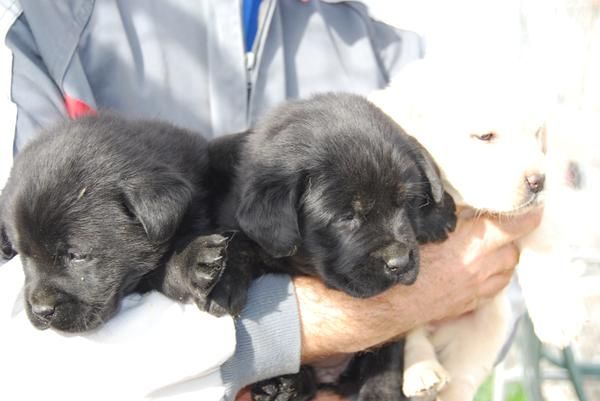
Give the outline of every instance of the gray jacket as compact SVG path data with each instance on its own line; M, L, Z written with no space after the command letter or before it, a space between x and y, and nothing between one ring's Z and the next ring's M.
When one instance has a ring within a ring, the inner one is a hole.
M91 110L110 109L131 116L163 119L201 133L208 138L247 129L268 110L287 99L300 98L322 91L344 91L364 94L381 87L406 63L423 55L422 41L415 33L396 29L371 19L366 5L357 1L337 1L263 0L260 26L252 53L245 54L240 0L169 1L157 0L59 0L47 1L21 0L20 4L3 0L6 9L17 13L18 17L8 32L6 42L14 54L12 96L18 111L14 147L15 153L35 136L38 129L58 119L78 116ZM273 277L255 283L251 290L248 306L237 323L237 346L235 356L220 368L229 389L228 396L232 397L241 386L267 377L298 371L300 355L300 333L297 307L290 279ZM266 316L259 323L255 316Z

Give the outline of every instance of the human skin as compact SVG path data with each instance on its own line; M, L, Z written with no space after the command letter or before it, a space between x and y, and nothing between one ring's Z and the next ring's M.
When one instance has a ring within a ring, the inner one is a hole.
M534 229L540 222L541 214L539 210L523 215L497 218L481 216L465 220L459 220L456 230L442 243L422 245L421 250L421 263L419 277L412 286L398 285L376 296L366 299L353 298L341 292L328 288L317 279L309 277L294 277L294 283L300 314L302 337L302 363L311 363L333 356L356 352L392 341L415 327L429 322L452 318L472 310L481 302L495 295L509 283L519 258L519 252L514 242ZM318 401L332 401L338 398L330 394L320 394ZM238 400L249 395L243 390Z

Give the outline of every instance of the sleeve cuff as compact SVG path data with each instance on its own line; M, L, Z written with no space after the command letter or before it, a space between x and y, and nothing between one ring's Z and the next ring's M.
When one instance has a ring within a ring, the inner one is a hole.
M225 399L229 401L233 401L238 391L246 385L276 376L298 372L300 367L301 335L298 307L293 284L289 276L279 275L265 275L254 281L249 290L247 303L236 323L236 349L234 355L221 366L221 375L226 388Z

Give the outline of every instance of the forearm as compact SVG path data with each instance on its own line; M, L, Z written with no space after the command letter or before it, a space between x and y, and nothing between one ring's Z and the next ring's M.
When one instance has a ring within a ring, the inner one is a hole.
M429 322L459 315L476 307L480 299L492 297L509 283L518 259L518 252L512 241L533 228L539 223L539 212L528 216L515 217L502 223L482 218L459 222L457 229L445 242L425 245L420 248L420 271L417 281L411 286L398 285L376 296L365 299L358 299L328 288L315 278L299 277L294 280L300 313L302 340L301 362L307 363L333 355L356 352L391 341L415 327Z
M294 281L300 312L302 343L301 359L303 363L310 363L334 355L357 352L389 341L416 326L425 323L424 314L420 312L416 296L410 291L405 291L405 296L393 296L394 302L387 292L368 299L353 298L344 293L328 288L318 280L307 277L297 277ZM396 288L391 291L403 292L403 289Z

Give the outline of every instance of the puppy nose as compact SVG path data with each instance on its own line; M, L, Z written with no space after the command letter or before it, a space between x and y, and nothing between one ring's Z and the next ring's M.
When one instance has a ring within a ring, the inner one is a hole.
M403 268L409 263L410 259L410 253L406 253L406 254L394 257L386 258L383 260L390 271L395 271Z
M535 173L537 174L533 174L526 176L526 179L527 185L529 189L532 193L537 193L543 190L544 186L545 179L545 175L540 173Z
M39 318L42 320L49 321L51 320L53 315L54 315L55 310L55 306L53 305L47 304L43 303L45 304L32 304L31 309L32 307L32 312Z
M385 264L388 271L393 272L404 270L410 262L412 256L412 252L405 244L395 243L387 246L373 253L372 256L382 259Z

